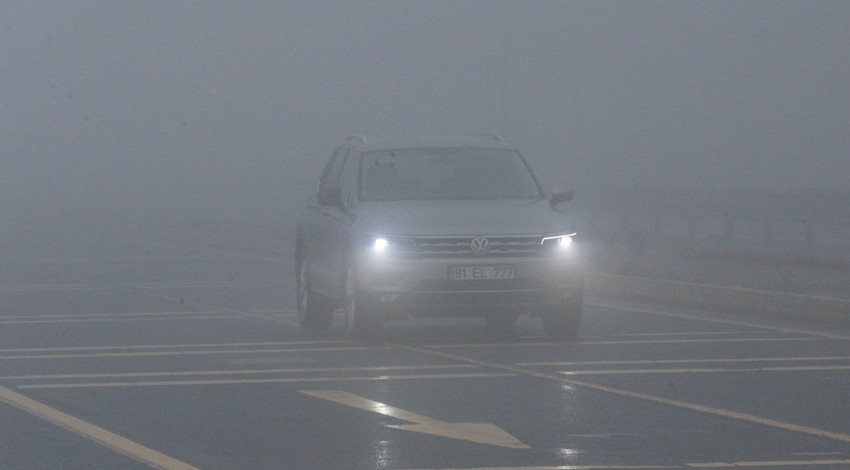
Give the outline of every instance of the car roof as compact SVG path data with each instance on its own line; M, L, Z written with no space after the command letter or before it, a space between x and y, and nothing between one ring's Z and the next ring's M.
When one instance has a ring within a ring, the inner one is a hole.
M443 136L397 136L370 138L360 135L347 138L345 143L353 146L361 151L383 150L413 148L485 148L514 150L514 148L506 144L496 135Z

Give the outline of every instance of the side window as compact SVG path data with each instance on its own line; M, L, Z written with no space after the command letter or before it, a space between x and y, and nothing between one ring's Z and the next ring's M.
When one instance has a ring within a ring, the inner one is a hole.
M348 148L340 148L332 156L321 177L318 189L319 191L339 185L339 180L345 158L351 149Z
M357 153L351 153L345 160L339 182L342 197L344 202L348 205L351 201L353 196L353 192L356 186L356 182L358 175L358 162Z

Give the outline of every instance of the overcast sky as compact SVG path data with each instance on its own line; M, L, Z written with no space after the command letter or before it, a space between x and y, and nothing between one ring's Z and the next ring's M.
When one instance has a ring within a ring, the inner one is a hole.
M850 1L671 1L667 2L371 1L5 1L0 3L0 195L5 205L29 202L66 209L157 210L233 216L240 214L276 216L302 204L334 146L349 135L496 132L518 147L554 183L722 188L850 190Z

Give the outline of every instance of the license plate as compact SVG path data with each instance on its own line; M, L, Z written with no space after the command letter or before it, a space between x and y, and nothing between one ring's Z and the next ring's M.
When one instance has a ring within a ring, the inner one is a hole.
M502 279L515 279L515 269L514 265L472 265L468 266L449 266L448 271L448 276L450 280L479 280Z

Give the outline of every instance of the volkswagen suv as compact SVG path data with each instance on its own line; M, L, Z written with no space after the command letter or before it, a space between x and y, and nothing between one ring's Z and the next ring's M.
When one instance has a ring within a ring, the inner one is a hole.
M559 338L576 336L581 319L584 278L572 223L559 206L573 198L573 192L546 194L519 151L503 143L497 136L384 140L374 141L355 135L336 148L319 179L316 193L305 209L297 226L295 258L299 323L306 329L319 330L330 328L336 308L342 308L347 333L357 338L377 335L385 318L420 316L482 316L491 328L509 331L522 313L541 317L546 335Z

